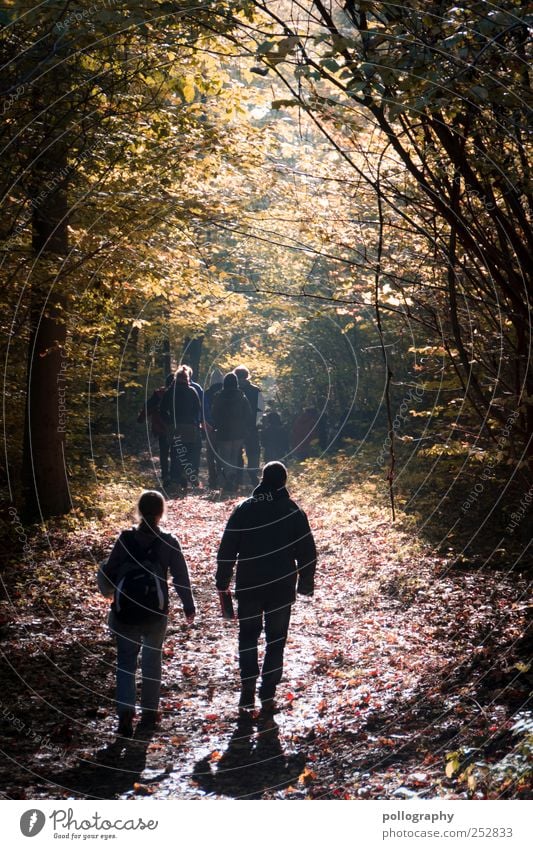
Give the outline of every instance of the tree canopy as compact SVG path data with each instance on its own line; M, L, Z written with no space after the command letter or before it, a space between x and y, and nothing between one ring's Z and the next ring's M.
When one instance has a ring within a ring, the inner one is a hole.
M12 2L3 11L2 51L6 73L2 105L2 265L8 339L6 395L12 411L7 421L12 494L22 486L34 517L40 510L31 492L55 468L57 503L40 504L41 514L69 509L68 475L61 472L66 439L75 464L85 451L113 452L120 443L143 394L193 347L202 376L243 359L270 388L272 402L290 419L302 405L327 403L329 421L370 442L388 437L388 451L376 453L392 488L403 473L394 452L462 457L467 466L490 456L520 478L531 462L532 436L530 314L531 183L527 154L530 108L530 19L526 4L509 0L499 5L406 2L401 9L389 3L254 2L204 3L136 2L95 11L89 4L57 1L38 12L30 3ZM408 419L395 429L394 420L407 397ZM59 416L65 395L69 397L65 429ZM25 431L23 473L11 472L19 464ZM69 392L58 397L58 375Z

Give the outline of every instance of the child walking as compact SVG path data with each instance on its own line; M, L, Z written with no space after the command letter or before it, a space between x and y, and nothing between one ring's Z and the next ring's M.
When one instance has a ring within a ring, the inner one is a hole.
M158 711L161 681L162 647L167 627L169 603L168 592L168 572L172 577L173 583L182 603L186 621L190 625L194 622L195 608L187 565L176 536L158 529L165 512L165 500L158 491L143 491L137 505L138 526L120 534L105 565L101 567L99 585L104 594L114 598L107 623L116 640L117 656L116 700L118 717L118 736L132 737L136 698L136 671L138 655L141 651L141 727L147 730L154 729L159 720Z

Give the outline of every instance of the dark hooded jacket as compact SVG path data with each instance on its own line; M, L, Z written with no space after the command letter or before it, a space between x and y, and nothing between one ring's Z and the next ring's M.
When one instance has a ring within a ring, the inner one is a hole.
M199 434L198 425L201 413L201 405L196 391L188 384L176 381L166 390L161 403L160 411L165 420L177 431L182 431L188 435L184 438L184 442L194 442Z
M257 415L260 411L258 406L259 396L261 391L259 387L251 383L249 379L239 379L239 388L244 394L249 402L252 414L252 420L251 425L252 429L256 429L256 423Z
M143 423L150 417L152 434L157 437L168 435L168 419L163 416L160 409L161 405L166 389L164 386L155 390L137 417L137 423Z
M272 489L260 484L254 491L252 496L237 506L229 519L218 551L216 585L219 590L226 590L230 584L236 562L236 596L258 594L262 600L282 604L293 603L297 592L303 595L312 595L314 591L314 577L316 565L316 549L312 533L306 515L290 497L286 488Z
M218 441L231 441L245 438L252 423L252 413L248 402L244 394L239 389L225 388L214 397L211 415Z

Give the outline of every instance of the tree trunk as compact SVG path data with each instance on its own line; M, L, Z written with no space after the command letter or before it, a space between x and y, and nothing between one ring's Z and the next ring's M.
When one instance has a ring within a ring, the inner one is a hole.
M68 209L66 184L68 173L65 153L55 151L46 169L39 165L32 200L32 246L36 257L31 284L31 331L28 355L26 408L22 475L26 520L33 521L67 513L71 507L69 494L65 452L65 437L67 425L67 363L65 349L67 295L58 288L50 271L53 261L66 255L68 247L67 213Z
M182 362L190 365L193 370L193 380L198 381L199 373L199 367L203 342L203 337L197 337L193 338L185 337L182 358Z
M169 327L170 323L170 305L167 299L163 310L165 325L165 334L163 339L162 348L161 364L163 371L163 375L164 381L172 370L172 363L170 339Z

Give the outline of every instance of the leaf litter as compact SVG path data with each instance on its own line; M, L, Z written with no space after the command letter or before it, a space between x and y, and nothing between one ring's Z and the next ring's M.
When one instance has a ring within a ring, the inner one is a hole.
M30 565L12 560L4 575L8 598L2 603L0 732L5 756L1 767L4 798L172 798L341 799L526 797L531 788L531 772L496 785L476 779L475 764L486 770L505 761L517 746L512 731L513 720L525 708L531 687L530 667L518 653L529 611L526 576L501 570L455 569L453 561L436 555L410 530L388 523L369 492L324 494L298 478L294 492L308 513L319 551L315 597L295 603L287 644L284 677L277 694L279 712L268 722L253 713L238 717L237 625L221 620L214 583L216 549L233 502L201 494L169 502L167 528L177 533L188 562L198 607L197 623L188 629L175 597L163 654L162 725L152 736L137 731L132 741L117 740L114 707L114 648L106 628L107 603L95 590L95 562L107 553L120 527L80 528L66 535L58 528L51 538L52 554L37 531L31 543L38 554Z

